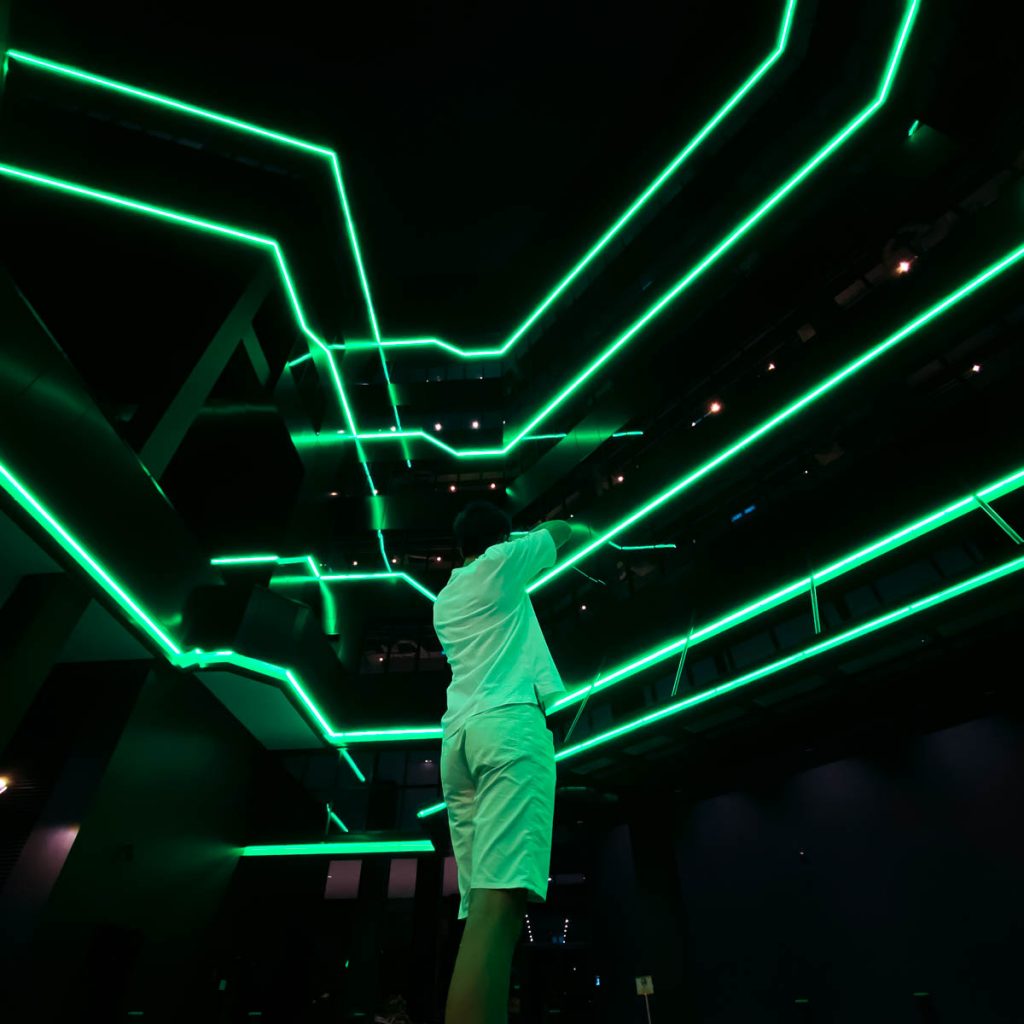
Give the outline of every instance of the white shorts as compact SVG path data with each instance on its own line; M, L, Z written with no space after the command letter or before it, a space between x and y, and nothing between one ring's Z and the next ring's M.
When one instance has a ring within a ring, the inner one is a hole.
M460 896L459 919L467 918L472 888L493 889L526 889L528 902L543 902L546 898L550 865L555 787L554 739L539 705L514 703L473 715L441 743L441 779L458 873Z

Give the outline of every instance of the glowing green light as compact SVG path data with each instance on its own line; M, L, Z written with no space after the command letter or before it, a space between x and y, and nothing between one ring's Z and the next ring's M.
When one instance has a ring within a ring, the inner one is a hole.
M667 306L674 299L750 229L865 122L885 102L920 0L908 0L900 32L894 45L887 71L876 99L757 209L614 342L580 375L537 415L503 449L471 449L459 452L420 431L409 432L399 430L382 434L374 440L405 440L411 435L430 442L459 458L504 456L540 422ZM325 353L331 377L372 492L376 492L361 446L362 440L370 438L359 434L335 363L333 350L308 327L284 258L276 242L270 242L296 319L305 336ZM783 46L788 37L794 4L790 2L786 7L779 39Z
M333 742L348 745L371 743L440 740L442 736L442 730L440 726L410 726L378 729L356 730L333 733L330 738Z
M621 532L639 521L748 448L761 438L771 432L872 363L932 321L1019 262L1024 255L1024 246L1020 246L932 306L881 342L846 365L696 469L681 478L652 500L561 562L531 584L526 590L532 592L563 573L587 555L601 547Z
M358 767L347 750L342 748L340 751L341 756L345 759L360 782L365 784L366 777Z
M678 545L670 543L643 545L620 545L613 542L609 542L609 546L621 550L641 550L664 549L676 549Z
M278 562L278 556L273 554L255 554L257 555L233 556L227 556L211 558L210 563L216 565L255 564L259 563Z
M908 129L908 137L912 137L916 132L920 126L920 120L915 119Z
M353 439L357 445L364 440L403 440L410 436L424 440L459 458L504 456L599 369L620 349L657 317L684 291L741 239L793 190L853 136L886 102L921 0L907 0L902 19L881 81L873 101L869 104L783 184L757 207L650 307L646 312L621 334L580 374L538 413L502 449L478 449L456 450L423 431L388 432L377 435L358 435Z
M328 813L330 818L338 827L342 832L347 833L350 831L332 809L328 811Z
M648 714L559 751L556 755L556 761L563 761L716 698L849 643L919 614L938 605L990 584L1024 569L1024 556L1010 561L884 615L714 687L668 705Z
M912 617L939 605L1024 570L1024 556L981 573L837 635L767 664L733 679L670 704L558 751L554 760L560 762L643 729L659 721L676 715L770 676ZM446 804L440 803L422 809L416 814L420 819L444 810Z
M247 232L227 225L134 200L60 179L0 163L0 175L16 180L89 200L238 241L268 250L273 258L299 328L310 343L324 353L333 385L341 407L351 430L357 433L350 406L332 354L324 341L315 334L306 322L285 257L276 241L268 237ZM370 486L371 494L376 490L361 445L357 439L356 446L357 454Z
M556 285L518 327L512 332L500 347L485 349L464 349L437 338L385 339L382 347L400 349L434 345L461 358L501 358L527 332L566 291L585 269L621 232L651 200L725 119L758 84L782 56L788 46L797 0L786 0L774 47L709 120ZM357 347L367 342L346 342L344 347Z
M788 43L796 1L789 0L785 5L774 49L748 77L707 123L673 159L638 198L631 205L508 338L502 347L503 352L511 348L564 292L587 266L619 233L650 200L726 117L758 83L783 54Z
M327 159L334 179L353 258L366 305L374 345L379 353L397 429L393 437L402 443L407 465L411 466L384 354L384 349L356 231L336 151L331 149L163 95L17 50L11 50L7 55L39 70L70 78L87 85L109 90L246 133ZM544 313L585 269L647 204L732 111L755 87L781 57L787 48L797 0L786 0L774 48L704 126L673 159L619 218L559 282L498 350L486 350L487 355L500 356L510 348ZM387 344L396 348L437 344L457 354L478 357L484 353L467 353L438 339L394 339ZM335 383L348 420L351 416L339 378ZM296 312L303 321L291 281L286 281ZM358 347L358 341L340 347ZM333 356L327 348L328 358L333 367ZM332 376L337 377L336 369L332 369Z
M12 49L7 52L6 56L41 71L74 80L82 84L115 92L133 99L159 106L233 130L256 136L265 140L326 159L336 188L350 248L366 307L369 323L377 345L385 378L389 380L387 366L380 344L380 334L375 310L337 153L332 149L223 114L158 93L133 86L68 65ZM401 426L396 406L391 403L397 427Z
M49 534L52 539L76 562L123 611L131 622L167 655L178 656L182 651L164 631L102 566L89 550L68 531L19 477L4 463L0 461L0 484L20 507Z
M276 856L300 856L304 855L319 856L359 856L434 853L433 843L428 839L416 840L378 840L374 841L354 840L342 840L331 842L263 845L243 847L240 852L241 856L257 857Z

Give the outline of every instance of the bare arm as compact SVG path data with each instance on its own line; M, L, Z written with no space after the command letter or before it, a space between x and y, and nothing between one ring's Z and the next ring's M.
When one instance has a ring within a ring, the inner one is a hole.
M566 544L571 537L572 529L571 525L565 521L555 520L540 523L529 532L535 532L542 529L546 530L550 533L557 550Z

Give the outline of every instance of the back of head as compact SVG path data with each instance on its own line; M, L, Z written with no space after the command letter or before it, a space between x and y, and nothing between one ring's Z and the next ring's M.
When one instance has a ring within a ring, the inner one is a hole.
M454 521L453 530L457 546L465 558L479 556L491 545L505 541L511 532L511 521L507 513L489 501L480 500L471 502L462 509Z

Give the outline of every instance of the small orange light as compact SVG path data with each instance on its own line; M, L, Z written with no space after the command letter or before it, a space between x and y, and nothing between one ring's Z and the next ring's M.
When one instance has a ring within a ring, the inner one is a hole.
M723 409L722 404L717 400L710 403L709 408L709 413L714 414L718 413Z

